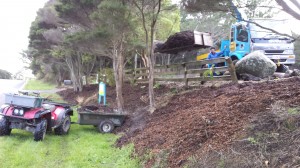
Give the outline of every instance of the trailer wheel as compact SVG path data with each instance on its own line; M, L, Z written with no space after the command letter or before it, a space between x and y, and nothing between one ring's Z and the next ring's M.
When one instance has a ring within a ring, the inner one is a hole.
M1 117L0 120L0 136L6 135L10 135L11 134L11 130L9 125L9 121L4 117Z
M114 126L113 122L112 122L109 120L104 120L106 121L102 121L98 126L98 131L102 133L110 133L114 130Z

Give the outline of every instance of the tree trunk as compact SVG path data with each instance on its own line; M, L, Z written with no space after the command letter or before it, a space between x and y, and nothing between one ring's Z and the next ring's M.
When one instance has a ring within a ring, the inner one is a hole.
M149 67L149 61L147 53L144 51L143 51L141 55L141 57L143 61L143 63L145 67Z
M154 36L155 32L154 28L155 27L151 28L150 39L150 46L149 51L150 49L149 68L149 97L150 107L150 111L152 114L155 110L155 104L154 87L154 72L155 58L153 46L154 38L155 38Z
M114 74L116 85L116 98L118 110L121 113L125 112L124 111L124 107L123 92L122 87L123 89L123 77L124 61L124 57L122 52L123 46L123 44L122 41L119 48L120 50L121 51L117 50L116 44L114 44L113 59L113 64Z
M68 66L70 73L71 79L73 83L73 85L74 91L79 92L83 91L82 90L82 86L81 71L81 56L77 54L76 56L67 56L65 60Z

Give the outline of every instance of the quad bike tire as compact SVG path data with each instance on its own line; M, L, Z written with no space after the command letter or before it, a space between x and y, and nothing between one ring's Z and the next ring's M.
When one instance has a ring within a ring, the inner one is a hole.
M101 133L111 133L114 129L114 125L112 121L109 120L105 120L101 122L98 126L98 131Z
M59 127L55 128L54 131L56 135L64 135L68 134L69 131L71 126L71 119L69 115L66 115L62 123Z
M3 118L0 118L0 136L10 135L11 134L11 130L13 129L10 129L9 122L5 117L1 117Z
M34 141L43 141L46 135L47 127L47 121L46 119L42 119L37 125L35 130L34 133Z

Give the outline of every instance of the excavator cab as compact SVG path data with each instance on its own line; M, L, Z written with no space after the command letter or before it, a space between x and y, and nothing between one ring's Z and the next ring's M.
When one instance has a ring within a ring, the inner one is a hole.
M240 23L236 23L238 24L233 25L231 29L230 38L230 52L228 56L230 56L233 60L238 59L238 60L240 59L247 54L250 53L250 33L248 28L244 25Z

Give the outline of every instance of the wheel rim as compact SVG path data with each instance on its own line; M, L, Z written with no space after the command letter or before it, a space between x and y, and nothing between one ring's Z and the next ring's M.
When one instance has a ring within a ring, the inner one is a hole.
M111 125L107 123L103 124L102 128L104 132L109 132L111 129Z
M69 130L70 126L70 121L69 117L65 117L67 118L64 120L63 126L63 130L66 132Z

